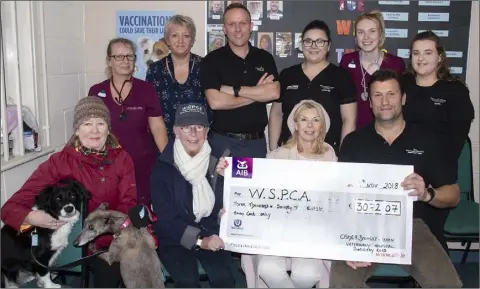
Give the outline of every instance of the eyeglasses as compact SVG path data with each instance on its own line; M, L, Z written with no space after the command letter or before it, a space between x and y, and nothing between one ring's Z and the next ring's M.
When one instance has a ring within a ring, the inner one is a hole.
M324 47L324 46L331 41L322 39L313 40L309 38L302 40L302 44L306 47L310 47L315 43L316 46L319 47Z
M204 130L205 128L204 126L200 125L188 125L190 126L185 126L181 127L181 130L185 133L191 133L194 129L196 132L200 132Z
M113 58L117 61L123 61L125 58L126 57L128 61L135 61L136 59L136 55L132 54L128 54L130 55L111 55L108 57Z

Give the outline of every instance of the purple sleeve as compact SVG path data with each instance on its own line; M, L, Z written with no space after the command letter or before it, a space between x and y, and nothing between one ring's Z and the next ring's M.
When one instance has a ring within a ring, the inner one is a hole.
M97 96L98 92L99 94L98 85L92 85L94 86L90 87L88 94L88 96Z
M148 117L154 117L163 116L163 111L162 106L160 102L160 99L158 98L152 83L145 83L145 87L146 107L146 112Z

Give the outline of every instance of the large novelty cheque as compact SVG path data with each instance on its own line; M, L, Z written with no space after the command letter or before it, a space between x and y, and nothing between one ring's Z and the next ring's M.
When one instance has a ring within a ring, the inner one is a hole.
M413 172L413 166L304 161L298 160L281 160L229 157L224 180L224 207L226 211L221 220L220 236L224 241L226 250L241 253L338 260L363 261L380 263L411 264L412 223L413 203L414 197L409 197L400 185L404 178Z

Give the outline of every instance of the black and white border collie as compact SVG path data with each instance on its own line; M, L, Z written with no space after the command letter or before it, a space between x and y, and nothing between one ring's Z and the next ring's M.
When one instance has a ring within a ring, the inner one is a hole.
M71 180L62 180L58 184L47 187L36 196L34 210L43 210L54 218L67 223L55 230L46 228L36 227L32 227L24 232L20 233L15 229L5 224L1 230L1 259L2 287L13 288L20 286L37 278L38 282L38 286L46 288L59 288L61 286L52 282L49 270L37 263L37 261L46 266L51 266L64 248L68 245L68 238L75 224L79 220L82 201L90 198L90 193L78 182ZM32 248L32 234L34 230L38 237L38 245ZM31 257L33 252L35 258Z

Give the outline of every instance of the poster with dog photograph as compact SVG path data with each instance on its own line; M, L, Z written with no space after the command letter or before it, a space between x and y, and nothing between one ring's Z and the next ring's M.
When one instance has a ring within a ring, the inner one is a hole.
M174 11L117 11L116 16L116 36L126 38L132 41L136 44L136 59L134 77L145 80L146 72L150 64L155 62L168 55L168 48L164 39L164 27L169 18L174 15Z

